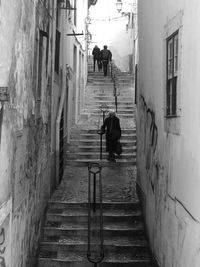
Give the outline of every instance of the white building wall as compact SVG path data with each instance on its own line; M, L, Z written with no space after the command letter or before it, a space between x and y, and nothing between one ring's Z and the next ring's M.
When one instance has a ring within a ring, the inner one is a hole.
M82 106L82 102L78 100L82 99L82 95L84 88L87 78L85 70L84 72L85 65L81 66L82 71L80 73L79 60L79 52L84 55L84 63L87 52L86 48L86 26L85 22L88 15L88 0L83 1L77 1L76 11L77 21L76 25L74 25L74 11L71 12L71 20L68 21L67 29L67 33L75 33L79 34L83 33L83 35L67 36L67 63L73 72L73 76L69 84L69 92L68 99L69 107L68 118L69 122L68 125L69 127L75 123L77 123L79 118L80 112L80 107ZM74 54L74 45L76 48L76 57ZM72 6L74 6L74 1L71 1ZM76 66L76 70L75 72L74 66ZM84 86L81 86L82 83Z
M200 238L200 157L198 148L200 147L200 125L199 121L200 107L200 95L199 91L200 81L199 73L200 69L200 34L198 27L200 20L200 2L196 0L180 0L176 1L170 0L159 1L155 0L139 0L139 36L138 109L137 129L138 133L138 183L142 193L146 222L153 251L162 267L178 266L179 267L200 266L199 242ZM179 61L178 84L178 119L165 119L166 57L166 38L177 29L179 29ZM151 143L153 135L154 128L154 144ZM158 132L157 143L155 136ZM152 119L155 114L155 120Z

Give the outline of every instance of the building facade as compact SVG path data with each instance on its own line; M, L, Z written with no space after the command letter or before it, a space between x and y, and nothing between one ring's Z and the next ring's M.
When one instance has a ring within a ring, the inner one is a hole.
M200 36L199 32L195 30L200 21L199 17L200 5L196 0L188 1L184 0L179 1L167 0L160 1L152 0L148 1L140 0L138 4L139 24L139 63L138 67L137 118L138 153L137 159L138 171L138 186L144 209L149 238L153 251L160 266L165 267L175 266L180 267L199 266L200 262L199 246L200 230L200 211L199 207L200 197L200 158L198 149L200 141L199 137L200 133L199 122L200 107L199 88L200 83L199 70L199 60L200 54L199 50Z
M63 143L68 141L69 129L78 119L81 110L86 79L86 57L87 53L86 36L86 20L89 6L88 1L35 0L27 1L1 0L0 5L0 132L0 263L3 267L33 266L35 259L41 227L47 202L62 177L65 158L63 149ZM79 32L83 35L75 35Z

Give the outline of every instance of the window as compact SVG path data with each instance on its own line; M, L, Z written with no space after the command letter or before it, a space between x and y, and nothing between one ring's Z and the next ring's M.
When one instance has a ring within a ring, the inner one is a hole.
M36 45L37 47L35 51L37 55L37 59L35 59L34 66L36 72L34 77L35 77L37 81L35 85L35 93L36 103L35 110L36 118L38 118L41 116L40 111L41 107L42 95L42 91L43 91L46 78L47 74L47 67L48 63L47 59L48 55L48 34L42 30L40 30L39 29L38 34L36 41Z
M61 33L57 30L56 29L56 33L55 48L55 70L59 75L59 65L60 49L60 43Z
M39 53L38 70L38 79L37 90L36 95L37 101L41 101L41 94L43 82L43 80L45 76L44 74L46 74L47 64L46 58L48 54L47 47L48 34L42 30L40 30L39 33Z
M177 115L177 88L178 68L178 31L167 38L167 75L166 94L166 116L169 117L176 117Z

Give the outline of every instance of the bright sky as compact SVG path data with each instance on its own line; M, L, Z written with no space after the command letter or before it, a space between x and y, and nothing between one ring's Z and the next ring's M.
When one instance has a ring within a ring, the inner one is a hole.
M125 29L127 21L127 18L122 16L117 12L116 7L116 0L98 0L96 5L90 7L90 12L89 16L90 16L92 20L89 29L92 35L92 39L93 43L92 43L90 48L92 48L96 43L101 49L105 44L109 46L112 42L116 31L121 27Z
M128 21L128 17L123 17L120 13L119 14L116 8L116 1L118 0L98 0L96 5L95 6L91 6L89 10L89 15L92 20L91 19L91 24L89 28L89 30L92 35L92 42L90 46L90 49L92 49L96 43L100 48L103 48L103 45L112 45L114 41L114 39L117 43L116 36L119 36L119 32L126 32L126 25ZM122 0L123 2L123 7L122 11L126 12L129 11L134 11L133 8L133 2L135 2L135 0ZM126 36L122 37L126 39ZM119 47L119 44L115 44L118 45Z

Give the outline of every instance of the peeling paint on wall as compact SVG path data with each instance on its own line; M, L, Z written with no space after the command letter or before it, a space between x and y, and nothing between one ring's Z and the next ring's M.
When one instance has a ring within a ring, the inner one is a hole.
M3 109L0 105L0 128L1 132L0 163L0 205L4 202L11 198L13 204L11 214L0 227L0 266L7 267L22 267L33 266L35 259L35 255L45 208L50 195L50 168L51 164L50 141L50 109L52 74L53 69L52 62L53 45L52 28L52 18L48 15L55 10L48 10L49 1L45 7L43 1L28 1L24 0L16 1L9 0L5 1L1 1L0 14L1 19L0 28L1 33L0 38L0 56L0 86L8 86L10 101L5 103ZM44 59L41 72L44 77L41 90L41 108L39 112L39 116L36 116L37 99L36 98L38 70L37 49L37 29L48 31L49 37L46 44L49 49L47 55L49 60ZM12 264L7 262L8 255L12 260ZM10 234L10 222L11 218L12 231ZM12 242L12 252L9 246Z

